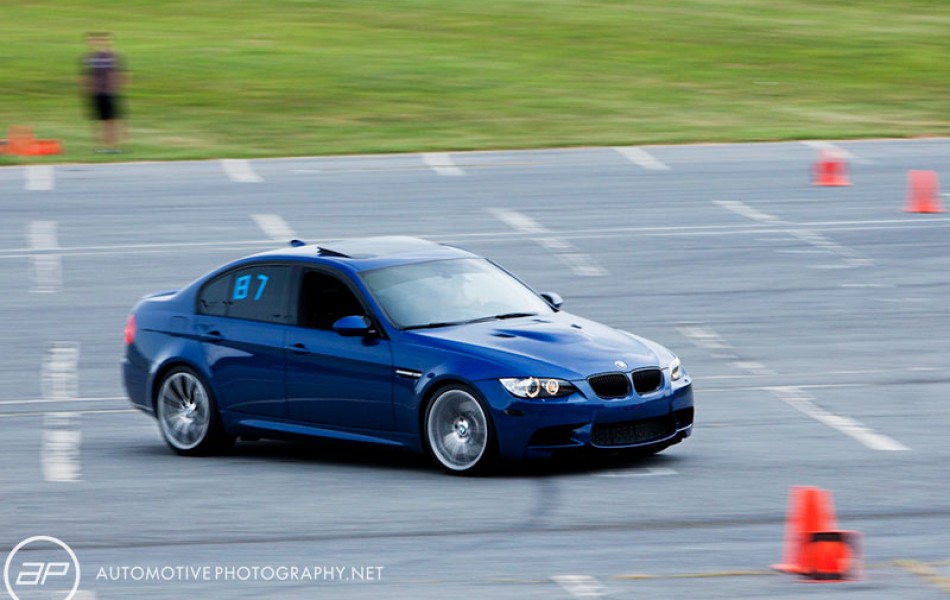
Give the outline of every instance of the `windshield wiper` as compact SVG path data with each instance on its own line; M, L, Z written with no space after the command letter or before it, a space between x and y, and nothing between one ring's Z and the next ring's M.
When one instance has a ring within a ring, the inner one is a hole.
M511 312L468 320L445 322L434 322L423 324L407 326L402 329L407 330L436 328L451 326L484 322L495 320L501 320L514 318L536 316L536 312Z
M471 320L463 323L478 323L490 321L516 318L523 317L537 316L537 313L533 312L511 312L501 314L488 316Z
M524 317L537 316L538 313L534 312L511 312L502 314L494 315L494 319L502 320L507 319Z
M471 321L454 321L452 322L434 322L423 324L407 326L402 329L404 330L422 329L437 328L458 325L468 323Z

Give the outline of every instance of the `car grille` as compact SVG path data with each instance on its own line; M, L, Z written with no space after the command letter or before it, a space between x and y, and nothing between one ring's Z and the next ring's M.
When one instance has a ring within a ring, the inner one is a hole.
M601 446L620 446L638 444L662 439L671 436L674 432L674 425L669 416L665 416L646 420L625 422L606 425L594 425L591 432L591 440L594 445Z
M588 382L595 393L600 397L605 399L626 397L630 392L630 381L624 373L608 373L606 374L596 375L588 378Z
M662 386L663 380L662 371L658 369L648 369L633 372L632 377L634 388L639 395L648 394L656 391Z

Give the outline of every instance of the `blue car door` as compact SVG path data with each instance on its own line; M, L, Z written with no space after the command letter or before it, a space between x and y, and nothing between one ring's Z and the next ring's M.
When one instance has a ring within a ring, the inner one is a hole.
M346 316L367 314L364 305L341 276L320 270L308 269L300 272L298 309L298 325L288 330L285 373L288 413L292 420L321 425L380 430L392 430L394 421L392 404L394 369L390 341L371 334L365 337L344 337L333 331L332 326L338 319Z
M257 416L286 418L284 375L284 356L287 332L293 319L290 290L293 269L289 266L264 264L244 267L219 276L204 286L199 294L195 333L200 341L204 359L212 375L212 382L220 409Z

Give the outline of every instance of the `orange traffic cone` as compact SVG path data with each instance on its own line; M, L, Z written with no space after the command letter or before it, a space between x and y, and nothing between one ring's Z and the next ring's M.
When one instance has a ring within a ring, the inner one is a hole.
M62 143L58 140L35 140L27 149L26 154L32 156L44 156L62 153Z
M836 531L815 532L809 536L805 547L802 577L814 581L844 581L858 579L860 575L861 555L860 533L852 531Z
M785 543L783 555L783 563L772 565L773 569L790 573L802 573L804 569L804 554L807 546L806 539L813 533L837 529L835 516L830 494L816 487L804 486L795 486L791 488L786 523Z
M939 198L939 188L937 175L935 171L909 170L908 175L909 190L905 212L924 213L938 213L945 212L941 205Z
M851 184L847 176L847 164L842 156L840 152L832 150L820 150L818 160L813 167L813 181L815 186L850 186Z
M26 155L35 140L34 139L33 131L30 127L22 126L11 126L8 131L8 141L6 147L6 153L16 155Z
M831 492L814 487L795 486L791 489L787 516L783 562L772 566L776 570L799 575L807 579L817 581L842 581L858 578L860 563L860 535L856 532L841 531L837 529Z
M35 139L32 128L24 126L11 126L9 130L8 138L7 142L4 146L4 153L23 156L41 156L62 153L62 143L58 140L41 140Z

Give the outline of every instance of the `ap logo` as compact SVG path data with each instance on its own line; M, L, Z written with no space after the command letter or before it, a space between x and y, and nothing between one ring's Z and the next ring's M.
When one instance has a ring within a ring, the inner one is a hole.
M14 600L30 600L36 598L59 600L71 600L76 594L80 581L80 567L77 557L70 547L57 538L48 536L35 536L24 540L15 546L6 559L3 572L4 583L7 591Z

